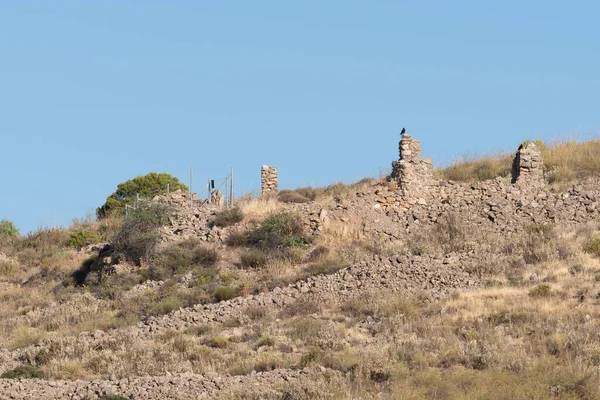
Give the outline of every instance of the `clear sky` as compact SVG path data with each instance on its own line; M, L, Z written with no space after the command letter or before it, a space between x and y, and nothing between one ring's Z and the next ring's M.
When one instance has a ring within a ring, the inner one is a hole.
M120 182L154 171L171 173L187 183L192 165L197 181L222 178L234 167L237 194L260 190L260 165L267 164L279 167L281 188L348 182L376 175L396 158L399 132L403 126L423 144L423 152L439 166L463 155L516 149L521 140L597 134L600 130L600 3L589 1L418 1L143 1L6 1L0 3L0 218L12 219L24 234L41 226L68 225L73 217L82 217L96 209Z

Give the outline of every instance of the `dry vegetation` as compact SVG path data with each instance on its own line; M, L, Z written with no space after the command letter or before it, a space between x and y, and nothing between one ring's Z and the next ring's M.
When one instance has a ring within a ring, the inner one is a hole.
M435 226L412 233L401 247L384 247L373 238L362 237L359 218L330 224L318 239L306 237L299 215L288 210L283 202L327 201L338 196L367 188L374 182L365 180L351 186L338 184L322 189L305 188L281 192L280 199L244 199L233 209L214 216L214 225L231 229L228 243L216 245L192 239L157 248L154 229L165 216L151 213L129 221L112 220L76 222L70 229L41 230L28 236L2 240L0 244L0 346L14 351L51 338L62 338L59 344L46 349L29 348L24 364L4 373L3 378L81 379L151 375L184 372L248 375L254 372L321 366L339 373L327 392L308 396L314 398L465 399L598 399L600 363L600 237L595 224L570 231L548 224L531 224L512 237L483 236L465 228L454 214L443 217ZM342 301L333 297L327 302L300 300L274 313L269 307L247 306L244 320L232 319L223 323L167 332L143 341L121 329L147 318L199 303L212 303L280 287L316 275L333 273L364 254L387 256L401 252L414 255L466 253L475 248L489 250L490 257L470 271L487 282L484 289L454 293L451 297L432 302L425 296L376 291ZM546 165L555 181L569 180L600 172L600 142L570 142L543 149ZM87 273L79 280L76 272L93 262L95 257L75 250L91 241L115 240L129 270L110 275ZM457 180L486 179L510 172L509 158L482 159L453 166L437 172L445 178ZM101 345L90 349L75 339L81 331L105 331Z
M550 183L569 183L600 174L600 140L596 140L581 142L574 140L561 140L547 145L538 140L534 142L541 148L547 177ZM436 173L439 178L457 181L480 181L500 177L510 176L514 154L500 154L489 156L475 157L465 161L458 162L446 168L437 170Z

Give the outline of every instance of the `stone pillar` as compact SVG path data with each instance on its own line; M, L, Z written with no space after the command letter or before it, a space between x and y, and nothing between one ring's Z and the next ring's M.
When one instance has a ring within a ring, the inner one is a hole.
M278 175L277 168L268 166L264 164L261 169L262 193L262 195L278 195Z
M399 143L399 160L392 162L392 179L396 181L404 197L408 199L422 199L428 196L430 188L433 182L433 169L431 159L423 159L421 156L421 147L420 142L414 139L409 134L404 134Z
M534 185L538 186L544 183L543 166L543 158L540 150L535 143L531 142L524 146L522 144L518 150L513 161L512 170L512 183L521 184Z

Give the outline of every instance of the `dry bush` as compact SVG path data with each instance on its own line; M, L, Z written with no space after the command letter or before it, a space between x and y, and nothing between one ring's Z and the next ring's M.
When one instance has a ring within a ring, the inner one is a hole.
M260 226L248 233L247 240L248 244L269 250L275 250L304 245L308 243L309 240L305 233L300 214L289 212L285 212L273 215L264 220Z
M585 244L584 249L585 252L593 255L597 257L600 257L600 236L596 236L592 238Z
M410 253L415 255L430 254L447 254L455 252L462 252L472 250L473 246L471 242L471 237L476 237L477 232L474 232L474 228L466 225L459 214L451 213L440 216L434 226L412 231L408 237L407 246Z
M278 200L284 203L306 203L311 201L311 199L307 197L306 197L297 191L289 190L283 190L279 192L278 196Z
M337 254L330 253L326 253L310 264L304 268L304 274L300 275L299 274L299 278L306 278L310 276L321 275L326 275L334 273L348 266L347 261L341 256Z
M200 267L213 267L218 260L218 254L215 248L209 247L196 239L188 239L174 244L153 256L149 270L149 278L156 280L163 280L177 274L181 274L193 269Z
M244 215L241 209L237 207L227 209L219 212L215 214L211 221L215 226L222 227L230 226L242 221L244 219Z
M276 198L270 197L261 197L257 198L243 198L237 201L236 205L241 211L244 216L244 218L251 222L259 222L263 220L268 216L275 213L281 209L282 205Z
M127 219L124 221L121 229L114 239L115 250L121 254L128 260L132 261L139 264L141 260L148 261L152 255L155 249L159 235L158 228L166 224L168 220L171 210L163 205L151 202L152 203L145 203L129 215Z
M259 268L263 267L267 264L268 260L268 255L263 251L259 249L251 249L241 254L240 258L241 266L248 268Z
M512 155L501 154L496 156L488 156L476 157L458 162L444 169L434 171L436 176L441 179L445 179L455 181L481 181L495 178L496 177L503 177L510 176L512 165Z

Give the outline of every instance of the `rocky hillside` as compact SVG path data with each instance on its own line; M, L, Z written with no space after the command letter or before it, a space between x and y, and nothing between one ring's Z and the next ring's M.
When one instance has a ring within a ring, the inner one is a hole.
M600 178L591 176L568 185L548 183L542 154L533 142L521 147L508 169L512 174L474 183L436 179L430 162L421 158L419 142L405 134L391 178L313 190L286 191L275 197L240 200L232 210L193 201L182 191L155 198L125 221L100 221L62 231L43 232L1 243L0 398L147 399L237 398L254 399L423 398L600 399L598 380L600 369L600 207ZM69 250L64 244L70 235L84 230L94 232L99 240L108 242Z

